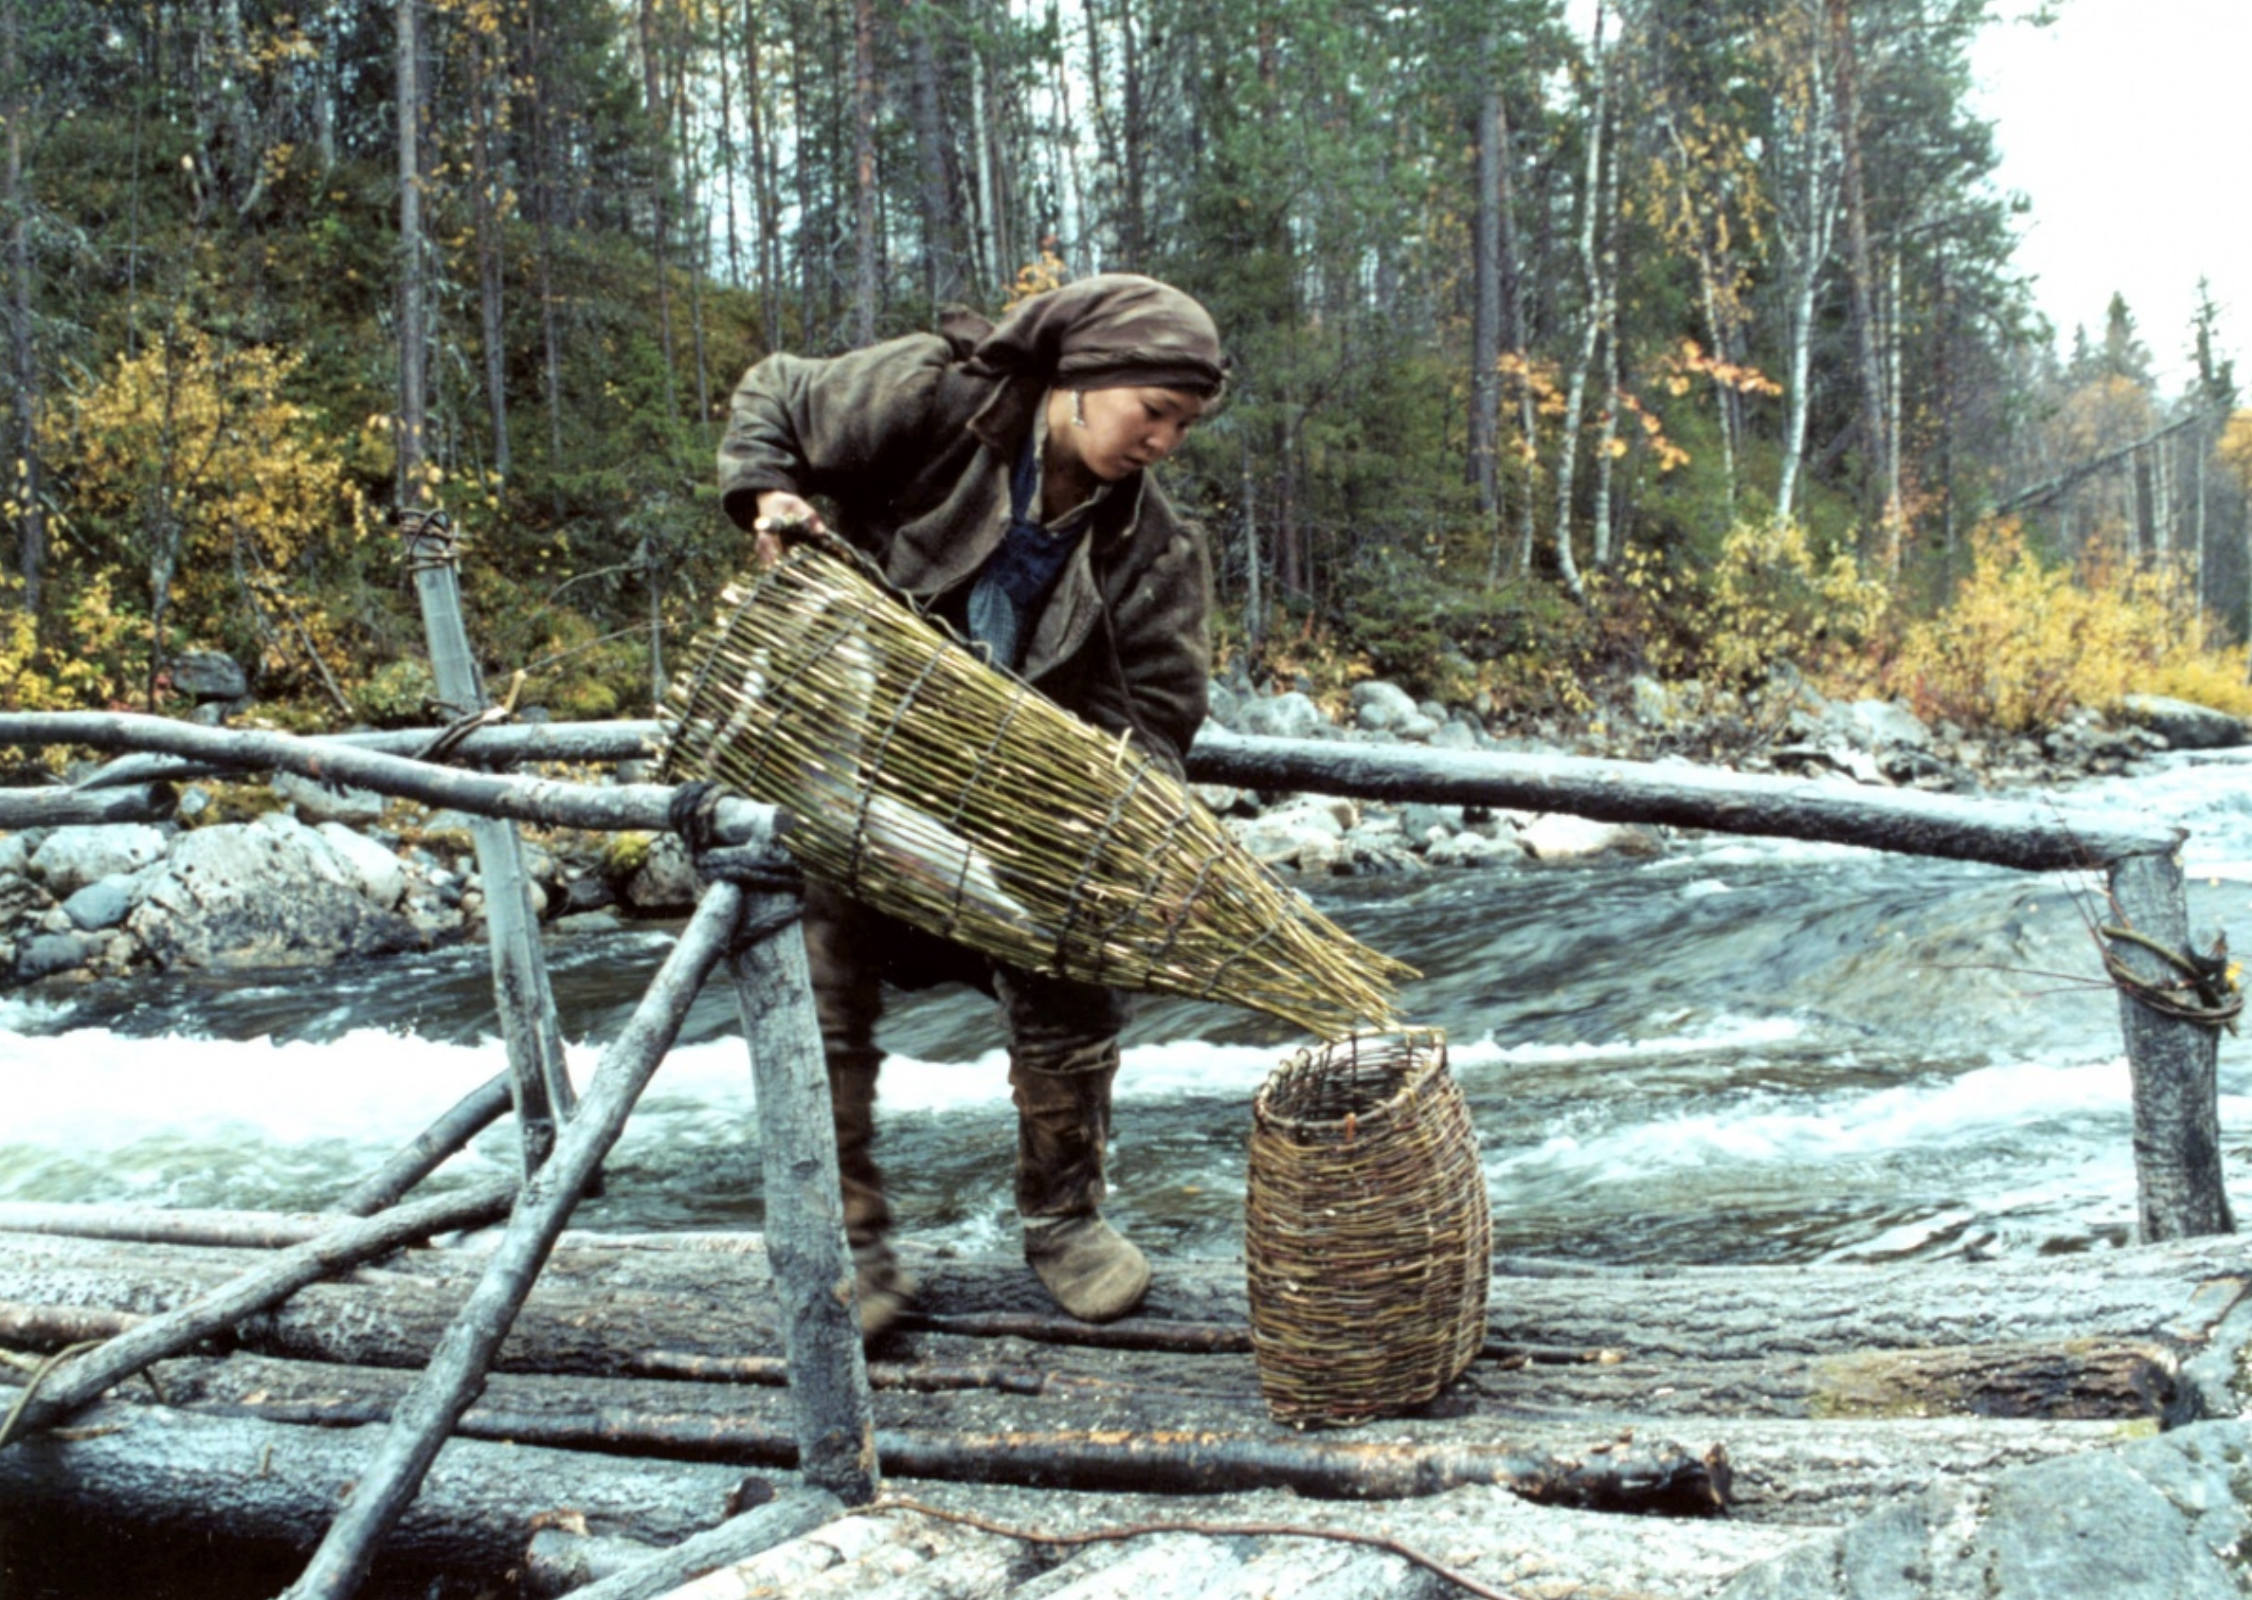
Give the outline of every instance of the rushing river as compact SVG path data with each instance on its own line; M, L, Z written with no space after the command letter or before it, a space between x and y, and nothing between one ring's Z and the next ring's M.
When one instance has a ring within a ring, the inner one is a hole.
M2090 933L2100 882L1769 841L1690 835L1656 856L1325 882L1313 892L1339 922L1427 975L1405 994L1408 1018L1445 1028L1480 1131L1501 1249L1626 1262L1812 1261L2086 1249L2124 1241L2134 1217L2128 1088L2115 998L2102 985ZM317 1209L501 1064L481 947L325 970L131 979L46 998L0 997L0 1198ZM1114 1216L1157 1255L1237 1252L1250 1099L1261 1079L1304 1040L1258 1015L1149 998L1127 1035L1112 1163ZM880 1145L906 1230L973 1249L1008 1249L1012 1121L989 1001L963 992L896 999L888 1024ZM579 1213L586 1227L753 1228L761 1220L754 1104L730 994L707 990L607 1168L607 1193ZM2169 818L2190 829L2191 923L2200 944L2224 928L2239 951L2252 945L2252 765L2179 762L2063 796L2072 808ZM555 941L548 956L575 1073L584 1081L669 945L670 929L640 927ZM2221 1050L2223 1144L2239 1192L2252 1151L2243 1045L2230 1038ZM510 1153L499 1130L436 1179L455 1182Z

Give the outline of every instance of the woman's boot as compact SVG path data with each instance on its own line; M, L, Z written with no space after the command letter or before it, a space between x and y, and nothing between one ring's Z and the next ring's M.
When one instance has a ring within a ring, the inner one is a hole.
M1106 1193L1103 1173L1116 1054L1115 1042L1099 1052L1098 1063L1077 1071L1040 1070L1012 1060L1010 1079L1020 1117L1015 1199L1024 1227L1026 1259L1058 1306L1083 1321L1102 1322L1125 1316L1142 1300L1151 1279L1146 1256L1102 1219L1098 1208Z
M896 1320L914 1295L915 1282L899 1265L888 1241L891 1217L880 1170L873 1160L874 1104L880 1053L867 1052L868 1059L830 1057L828 1068L846 1234L854 1259L859 1319L864 1339L875 1339Z

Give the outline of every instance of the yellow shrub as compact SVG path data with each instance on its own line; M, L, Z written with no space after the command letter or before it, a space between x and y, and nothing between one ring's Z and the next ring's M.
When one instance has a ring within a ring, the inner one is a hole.
M2018 525L2005 521L1981 529L1972 537L1973 571L1942 613L1906 628L1887 672L1887 685L1928 718L1946 718L1968 728L2019 732L2050 725L2077 706L2111 709L2129 692L2166 694L2230 710L2252 709L2252 694L2243 689L2244 652L2210 648L2189 584L2172 568L2127 573L2092 567L2078 576L2027 549Z
M21 580L0 577L0 709L15 711L101 709L125 700L135 688L127 661L142 624L113 606L110 575L104 572L71 595L55 622L62 636L42 645L33 620L20 606Z

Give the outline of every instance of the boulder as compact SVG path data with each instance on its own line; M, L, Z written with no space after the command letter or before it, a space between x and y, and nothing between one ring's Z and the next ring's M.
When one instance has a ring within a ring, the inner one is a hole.
M406 894L407 878L404 864L392 851L337 821L321 823L316 831L344 867L350 880L369 901L384 909L395 909Z
M1551 812L1534 818L1520 832L1517 843L1526 854L1547 861L1581 858L1616 851L1648 853L1651 841L1643 831L1630 825L1601 822Z
M39 933L23 943L18 951L14 977L21 982L29 982L82 967L94 951L95 945L85 934L73 933Z
M2156 695L2130 694L2122 698L2120 709L2125 719L2164 738L2171 747L2179 749L2214 749L2240 746L2249 742L2246 721L2231 714L2186 701Z
M1304 797L1242 823L1229 824L1248 853L1268 866L1293 866L1303 870L1325 869L1345 854L1344 835L1358 820L1357 806L1347 799Z
M1474 831L1466 830L1433 838L1423 858L1432 867L1465 867L1485 865L1517 858L1522 850L1517 842L1498 840Z
M113 928L124 922L133 907L135 896L135 878L127 876L106 878L81 889L64 901L62 908L78 929L91 932Z
M64 898L101 879L131 873L164 857L166 850L166 838L157 828L140 822L55 829L32 856L29 867L54 895Z
M1479 730L1475 725L1458 717L1447 721L1428 737L1433 748L1455 750L1475 750L1480 747Z
M1233 728L1240 709L1240 701L1237 692L1225 682L1214 679L1208 686L1207 718L1224 728Z
M1900 702L1870 699L1843 703L1833 702L1824 707L1819 716L1819 723L1860 750L1878 751L1897 746L1926 749L1933 744L1933 733Z
M1285 738L1320 738L1333 736L1336 731L1317 705L1305 693L1293 692L1248 700L1241 706L1239 731L1249 735Z
M1355 724L1366 731L1381 733L1397 731L1403 724L1420 715L1417 705L1407 693L1394 684L1381 680L1369 680L1354 684L1351 693Z
M666 832L655 837L641 863L624 885L621 900L634 913L647 916L666 915L693 909L701 889L684 843L677 834Z
M25 876L28 871L31 852L30 846L21 834L0 835L0 880Z
M417 947L423 940L410 920L367 898L356 875L324 837L292 818L275 812L246 825L215 825L183 836L162 869L151 875L128 925L160 966L216 968L311 965Z
M238 701L249 696L248 677L241 665L225 654L215 651L199 650L184 652L171 661L168 672L173 688L197 703Z
M1647 675L1637 674L1629 684L1630 709L1635 721L1648 728L1663 728L1675 719L1674 697L1664 684Z

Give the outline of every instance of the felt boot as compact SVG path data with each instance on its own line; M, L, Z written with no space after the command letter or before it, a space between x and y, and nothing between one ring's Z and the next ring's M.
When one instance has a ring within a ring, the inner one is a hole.
M1090 1323L1123 1317L1141 1302L1150 1282L1147 1257L1101 1218L1099 1206L1105 1195L1104 1160L1117 1055L1114 1041L1092 1052L1098 1064L1067 1071L1040 1070L1012 1060L1010 1080L1020 1118L1015 1197L1024 1229L1026 1259L1052 1298L1065 1312Z
M874 1340L895 1321L914 1295L915 1283L899 1264L887 1239L892 1218L882 1185L882 1173L873 1160L874 1104L880 1053L869 1051L830 1056L828 1067L846 1235L854 1259L859 1323L865 1340Z

